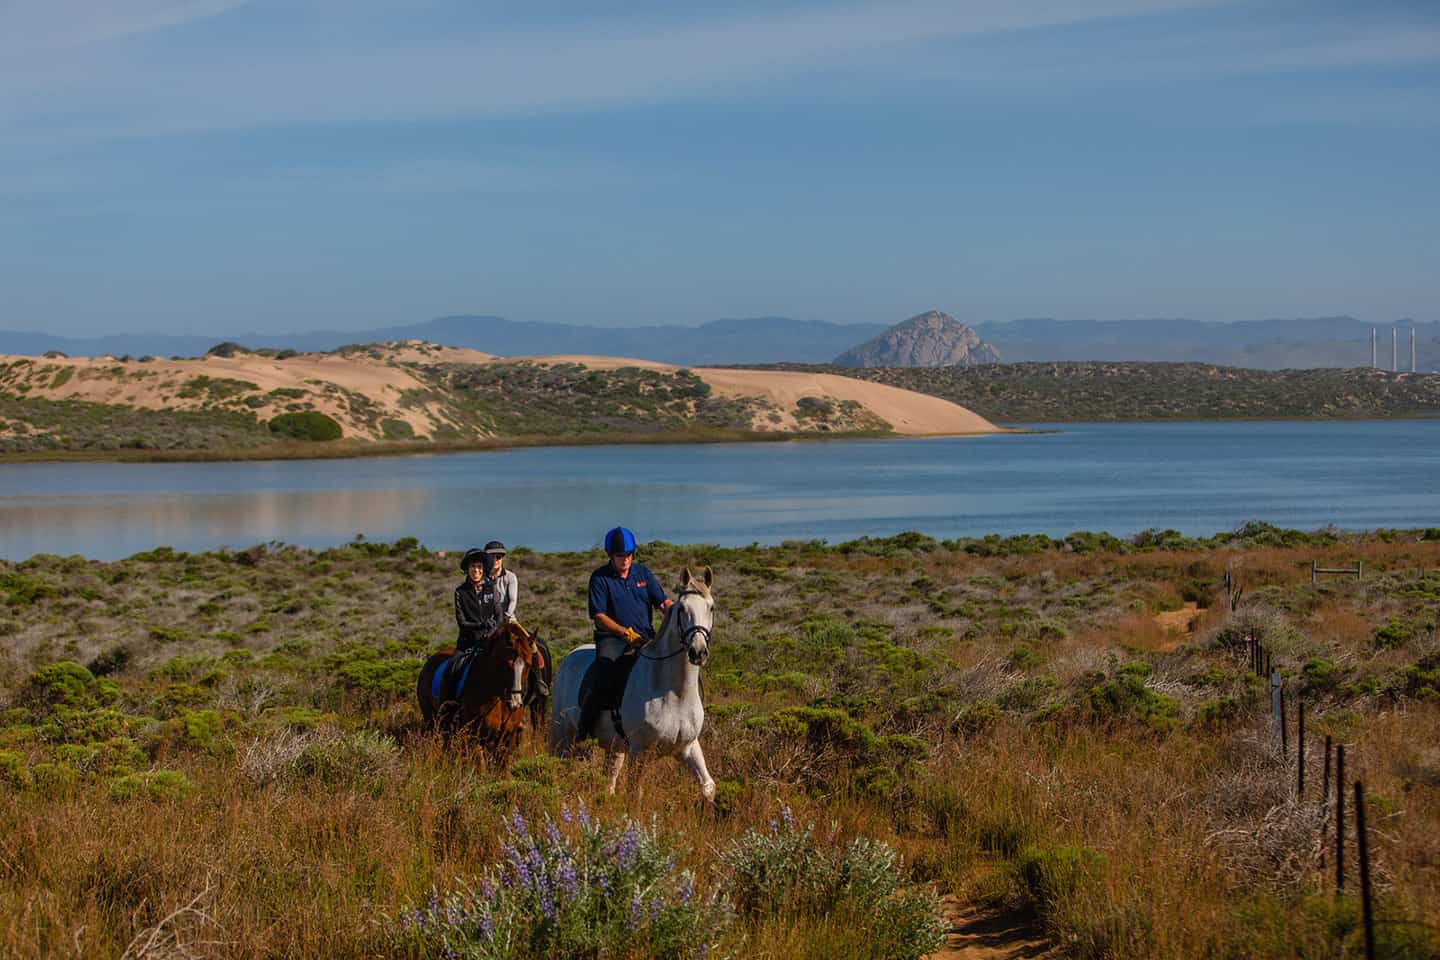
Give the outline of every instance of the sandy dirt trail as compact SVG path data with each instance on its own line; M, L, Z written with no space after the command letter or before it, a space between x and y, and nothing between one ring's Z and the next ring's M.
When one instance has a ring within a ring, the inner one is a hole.
M945 916L951 927L941 948L927 956L927 960L1058 960L1060 955L1044 937L1031 918L963 903L953 897L944 897L943 902Z

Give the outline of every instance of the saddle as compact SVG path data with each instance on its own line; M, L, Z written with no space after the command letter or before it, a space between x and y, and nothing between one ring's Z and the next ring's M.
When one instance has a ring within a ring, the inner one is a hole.
M472 667L479 656L484 655L478 646L457 652L439 665L431 679L431 694L436 703L460 699ZM538 642L544 667L541 671L533 672L525 693L526 703L548 696L550 691L549 680L553 672L548 646L542 640Z
M581 718L590 718L586 726L591 728L602 713L608 712L617 731L625 739L619 716L619 709L630 674L638 660L637 656L630 652L613 661L603 661L598 658L591 663L582 678L579 695L579 702L586 705ZM582 738L594 735L594 729L582 729L579 734Z
M431 696L437 703L449 700L458 700L463 690L471 668L478 654L477 648L471 648L457 652L439 665L431 679Z

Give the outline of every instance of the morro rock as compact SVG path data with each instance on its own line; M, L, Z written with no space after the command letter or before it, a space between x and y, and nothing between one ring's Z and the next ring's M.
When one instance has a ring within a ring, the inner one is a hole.
M833 361L837 366L856 367L938 367L958 365L973 365L1000 362L1000 354L996 348L984 342L973 329L938 311L930 311L901 322L874 338L841 354Z

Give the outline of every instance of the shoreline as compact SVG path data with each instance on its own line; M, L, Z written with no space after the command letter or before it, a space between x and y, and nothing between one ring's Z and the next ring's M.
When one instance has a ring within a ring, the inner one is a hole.
M1232 528L1189 535L1172 530L1156 531L1174 535L1163 539L1145 539L1145 531L1117 534L1109 531L1082 529L1058 536L1041 532L991 533L946 537L910 530L831 541L827 538L791 538L767 542L651 541L642 547L647 551L701 552L738 561L759 551L799 551L810 557L820 555L889 557L922 555L939 552L961 553L981 558L1107 554L1131 556L1159 552L1205 553L1239 547L1254 548L1327 550L1346 546L1379 545L1394 546L1440 544L1440 528L1429 526L1343 528L1330 526L1311 529L1278 526L1262 520L1252 520ZM256 552L297 551L314 555L357 546L381 555L413 554L443 558L463 552L460 548L430 546L413 535L373 540L361 535L332 543L297 543L280 540L262 540L242 545L223 544L199 549L177 548L169 544L156 544L129 554L111 557L43 551L24 557L0 556L0 571L33 561L37 557L80 557L93 563L118 564L141 560L226 556ZM535 547L521 542L510 547L510 558L590 556L599 546Z
M737 430L667 431L650 433L520 436L461 442L340 440L278 443L244 447L156 450L141 448L119 448L111 450L50 450L0 454L0 464L109 462L134 463L238 462L347 459L445 455L543 447L569 447L776 442L814 442L844 440L924 440L1056 432L1008 427L980 433L902 434L888 431L808 432L745 431Z

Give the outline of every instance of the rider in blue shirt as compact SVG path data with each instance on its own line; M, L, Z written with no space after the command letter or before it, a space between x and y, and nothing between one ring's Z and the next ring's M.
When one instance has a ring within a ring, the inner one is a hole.
M617 526L606 533L604 544L609 560L590 575L588 611L595 628L596 676L581 711L580 732L582 737L588 736L600 711L617 705L637 650L655 637L651 612L667 609L672 603L651 571L642 563L634 562L636 541L632 531Z

